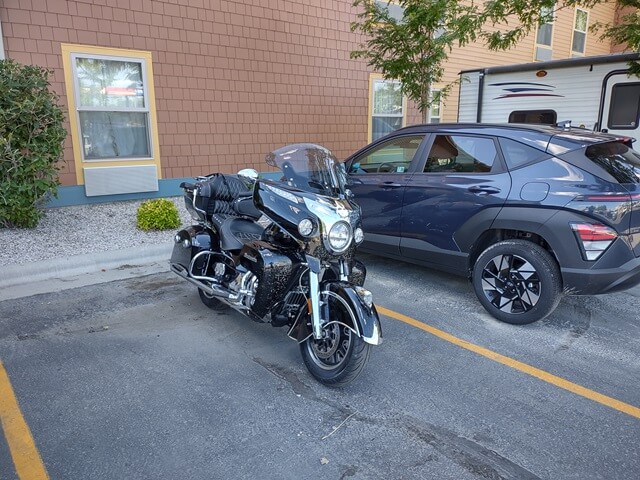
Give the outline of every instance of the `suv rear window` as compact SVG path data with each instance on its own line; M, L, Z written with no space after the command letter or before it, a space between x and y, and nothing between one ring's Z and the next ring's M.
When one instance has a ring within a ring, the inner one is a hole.
M592 145L587 148L585 153L588 158L605 170L611 175L620 183L640 183L640 154L620 142L609 142L605 143Z

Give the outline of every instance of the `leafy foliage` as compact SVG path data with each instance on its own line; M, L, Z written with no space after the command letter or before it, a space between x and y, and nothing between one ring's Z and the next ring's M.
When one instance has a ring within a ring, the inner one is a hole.
M137 210L137 227L142 230L146 231L153 230L164 230L176 228L180 225L179 213L174 203L167 199L154 199L142 203Z
M403 18L392 15L391 10L385 6L386 1L354 0L353 5L362 9L358 16L359 21L351 24L352 31L363 33L367 40L356 50L351 53L351 58L362 58L367 60L368 65L381 72L386 79L400 79L403 93L413 100L425 118L431 104L440 100L431 97L430 93L432 85L441 81L444 74L444 63L453 46L463 46L476 39L479 25L478 9L475 5L455 0L399 0L393 2L405 9ZM445 97L454 84L450 84L441 90L440 96Z
M492 50L506 50L516 45L539 26L552 20L559 11L577 7L592 8L606 0L488 0L484 2L461 2L453 0L354 0L352 5L359 8L358 21L352 23L350 30L364 34L366 40L350 54L352 58L362 58L388 80L399 80L404 95L414 101L426 122L429 107L441 99L437 96L430 98L431 85L441 81L444 75L444 65L453 46L462 47L471 42L482 41ZM601 39L610 39L619 44L626 43L629 49L640 52L640 15L637 10L623 9L617 25L596 24L592 29L602 29ZM640 0L618 0L618 8L632 7L640 8ZM630 65L632 74L640 75L640 64L633 61ZM441 90L440 97L445 98L455 84L451 83ZM404 10L404 16L400 16L398 12Z
M616 25L605 25L598 23L593 26L594 30L603 29L601 39L611 38L617 44L626 44L628 49L636 52L640 52L640 0L618 0L618 10L621 14ZM629 64L630 70L630 74L640 77L640 61L631 61Z
M35 227L42 215L40 208L42 203L48 196L57 194L58 180L58 163L62 156L66 131L63 127L63 113L58 104L58 96L49 90L48 78L51 72L38 66L22 65L12 60L0 60L0 227Z

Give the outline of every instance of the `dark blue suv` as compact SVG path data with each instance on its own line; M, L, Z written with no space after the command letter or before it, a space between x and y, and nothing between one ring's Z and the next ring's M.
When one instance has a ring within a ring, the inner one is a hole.
M365 236L362 250L468 276L481 303L496 319L515 324L525 324L544 318L554 310L563 294L599 294L626 289L640 283L640 155L630 148L630 139L579 129L526 125L440 124L412 126L398 130L360 150L346 160L350 187L362 208Z

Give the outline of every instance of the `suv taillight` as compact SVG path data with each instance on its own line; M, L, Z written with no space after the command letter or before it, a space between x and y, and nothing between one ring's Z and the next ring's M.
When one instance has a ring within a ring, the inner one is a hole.
M583 259L590 261L596 261L602 254L613 242L618 236L615 230L602 224L574 223L569 223L575 234L582 251Z

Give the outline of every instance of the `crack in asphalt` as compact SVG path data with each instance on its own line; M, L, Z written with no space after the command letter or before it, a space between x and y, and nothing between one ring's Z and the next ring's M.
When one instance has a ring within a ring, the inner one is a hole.
M397 417L398 427L434 448L435 450L471 473L479 477L494 480L541 480L536 475L492 450L485 447L477 442L458 435L451 431L408 416Z
M350 477L354 477L357 473L359 469L355 466L352 465L348 466L340 466L345 469L341 476L338 479L343 480Z
M271 364L257 357L252 357L253 361L278 378L288 383L295 394L337 410L343 415L352 415L354 419L363 423L400 431L419 440L472 474L481 478L492 480L541 480L538 476L494 451L485 447L476 441L458 435L454 432L407 415L394 414L385 418L376 418L358 413L353 415L353 411L325 398L318 396L312 388L299 379L296 373L289 368ZM357 471L356 467L350 466L340 478L356 475ZM437 460L437 456L429 455L424 462Z

